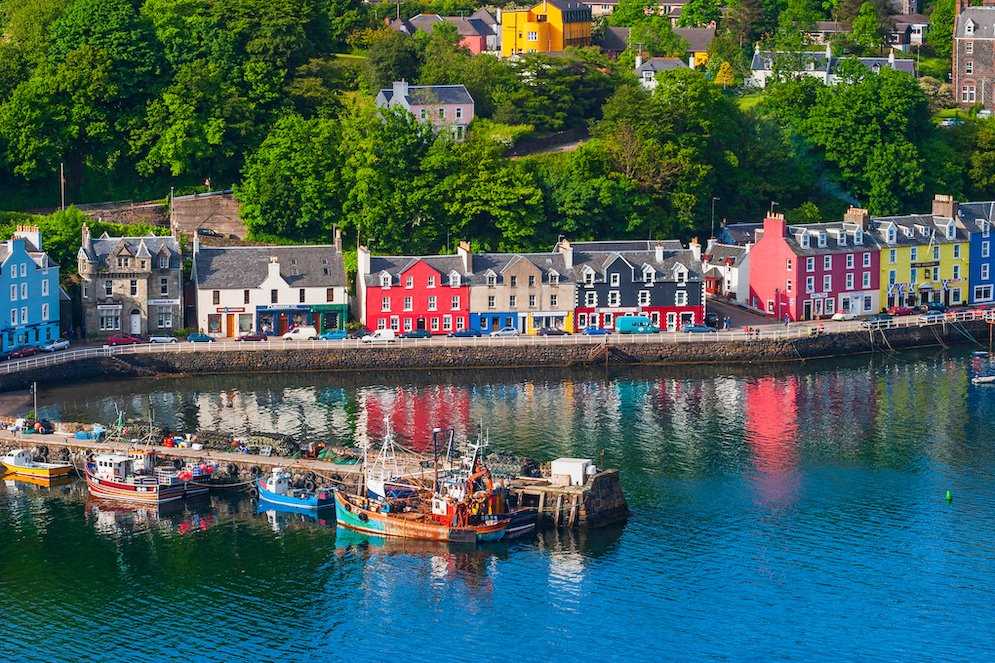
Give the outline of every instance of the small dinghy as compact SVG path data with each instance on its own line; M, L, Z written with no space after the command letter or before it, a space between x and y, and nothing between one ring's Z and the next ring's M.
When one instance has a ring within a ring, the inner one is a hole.
M34 461L31 452L25 449L15 449L8 454L0 457L0 466L5 467L8 472L23 477L30 477L44 479L51 479L68 476L75 468L69 463L51 463Z
M257 485L260 500L271 504L308 510L316 510L334 506L335 500L332 489L328 487L318 487L297 489L292 487L291 482L292 477L289 471L283 468L274 468L269 476L258 480Z
M972 379L972 383L977 385L986 384L991 384L995 383L995 375L990 375L988 376L977 376Z

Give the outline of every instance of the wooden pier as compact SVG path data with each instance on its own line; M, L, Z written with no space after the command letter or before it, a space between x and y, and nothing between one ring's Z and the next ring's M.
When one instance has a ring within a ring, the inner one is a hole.
M79 468L89 454L106 453L126 453L138 447L154 450L158 457L194 462L204 460L216 462L233 482L245 482L276 467L286 468L295 475L303 476L312 473L318 477L347 485L361 479L362 467L358 464L338 464L323 460L239 453L215 450L147 445L132 442L79 440L69 433L25 434L0 429L0 452L10 448L46 449L49 459L75 463ZM589 478L584 485L562 486L543 478L516 477L509 482L508 488L518 499L520 505L537 507L542 524L559 528L596 527L617 523L627 518L628 510L617 470L604 470ZM410 461L401 468L405 476L430 479L432 470Z

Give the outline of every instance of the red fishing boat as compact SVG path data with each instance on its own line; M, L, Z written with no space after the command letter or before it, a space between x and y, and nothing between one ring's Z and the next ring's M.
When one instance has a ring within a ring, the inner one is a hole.
M160 468L139 472L135 470L135 459L125 454L99 454L86 464L85 478L90 494L98 498L149 504L163 504L183 499L186 489L185 482L179 479L175 470Z

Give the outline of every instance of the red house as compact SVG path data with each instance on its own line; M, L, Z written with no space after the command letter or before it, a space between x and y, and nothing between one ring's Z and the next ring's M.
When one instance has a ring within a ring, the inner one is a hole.
M391 329L397 332L427 330L433 334L443 335L469 327L469 274L465 254L455 255L412 257L408 256L371 256L367 247L360 247L358 254L357 293L361 320L368 329Z
M836 314L869 315L880 310L880 253L868 231L869 217L867 210L851 208L841 222L788 226L782 214L771 214L764 220L763 229L757 231L758 239L750 253L749 298L750 306L780 320L786 318L793 321L827 318Z

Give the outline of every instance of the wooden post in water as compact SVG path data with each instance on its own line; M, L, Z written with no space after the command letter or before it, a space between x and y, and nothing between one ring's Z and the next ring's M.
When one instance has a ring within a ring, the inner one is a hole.
M559 527L561 523L561 514L563 499L562 493L557 495L557 497L554 518L554 523L556 527Z
M544 517L545 495L546 495L545 491L541 491L539 496L538 513L538 519L541 524L541 521Z

